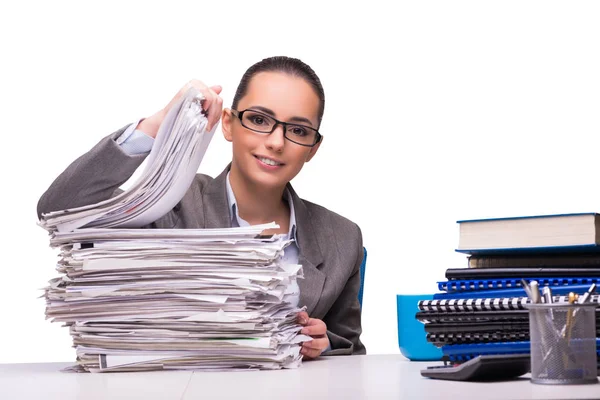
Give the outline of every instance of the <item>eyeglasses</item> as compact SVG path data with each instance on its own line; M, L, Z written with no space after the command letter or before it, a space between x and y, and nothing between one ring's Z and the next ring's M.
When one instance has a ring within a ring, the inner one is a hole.
M307 126L282 122L270 116L251 109L240 111L232 109L232 114L236 116L244 127L253 131L264 134L269 134L273 132L278 125L282 125L285 139L302 146L313 147L321 140L322 136L316 129Z

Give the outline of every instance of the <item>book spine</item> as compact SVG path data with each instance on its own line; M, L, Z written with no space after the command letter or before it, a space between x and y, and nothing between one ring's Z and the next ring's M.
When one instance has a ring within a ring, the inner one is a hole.
M525 309L524 304L527 304L530 300L526 297L515 297L513 298L495 298L479 299L475 298L467 299L460 299L422 300L418 302L418 309L421 311L444 311L448 312L477 311L512 310Z
M506 313L494 312L488 312L484 311L468 313L421 312L417 313L416 318L419 322L426 323L442 324L449 323L476 323L481 322L512 321L518 321L520 322L529 320L529 316L527 312L523 313L523 311L513 310L513 311L521 314L510 315L506 315ZM497 317L493 315L497 313ZM483 313L485 315L479 315Z
M426 333L426 340L439 347L446 344L456 344L479 343L510 342L529 340L530 337L528 332L487 333L487 332L480 333L474 332L476 333Z
M444 299L422 300L418 301L418 311L424 311L449 312L477 311L518 310L526 309L524 305L530 302L529 297L513 297L511 298L489 298L483 299L479 298L461 299ZM560 296L553 296L553 302L558 303L564 303L568 302L568 295L562 295ZM600 295L592 295L588 300L592 303L599 303Z
M519 267L526 268L533 268L556 267L562 268L577 267L591 267L600 266L600 254L570 255L557 255L550 257L542 255L521 257L515 256L494 256L472 255L467 258L467 264L469 268L515 268Z
M433 333L437 332L440 333L448 333L450 332L463 334L468 332L471 333L492 333L500 334L504 332L518 332L525 333L529 332L529 321L524 322L506 323L501 322L484 324L466 324L462 323L458 324L424 324L424 328L425 332Z
M519 267L530 268L559 267L565 268L572 267L595 267L600 266L600 254L596 253L592 254L565 254L557 253L550 256L544 254L522 255L515 254L497 255L472 255L467 257L467 266L470 268L515 268Z

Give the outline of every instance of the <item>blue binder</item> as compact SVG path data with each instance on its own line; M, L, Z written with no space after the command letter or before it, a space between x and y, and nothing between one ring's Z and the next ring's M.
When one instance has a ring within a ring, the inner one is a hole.
M520 287L516 288L512 288L491 290L484 290L470 291L446 293L440 293L434 294L434 299L438 300L447 299L486 298L499 298L522 297L528 297L524 289ZM589 289L589 285L571 285L567 286L551 286L552 292L555 295L568 295L570 291L579 294L583 294Z
M464 344L448 345L442 347L442 352L450 361L457 362L467 361L480 355L493 354L526 354L530 352L531 341L523 341L519 342L489 343ZM597 356L600 357L600 338L596 338Z
M477 291L486 290L521 288L521 278L496 278L494 279L459 280L441 281L438 282L438 289L449 293L456 292ZM555 287L556 286L589 285L593 283L600 283L600 277L543 277L539 278L526 278L527 281L536 280L540 287L545 286Z

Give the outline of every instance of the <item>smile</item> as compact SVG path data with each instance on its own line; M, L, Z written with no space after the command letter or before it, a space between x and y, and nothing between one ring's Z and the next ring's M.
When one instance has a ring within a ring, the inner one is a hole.
M255 156L258 160L265 164L272 166L278 166L285 165L282 163L265 157L259 156Z

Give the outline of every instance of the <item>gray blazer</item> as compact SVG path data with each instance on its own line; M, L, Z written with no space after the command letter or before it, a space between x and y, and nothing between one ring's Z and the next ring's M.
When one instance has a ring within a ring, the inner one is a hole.
M303 266L304 278L298 280L300 291L300 306L306 306L310 317L321 319L326 323L332 350L326 355L365 354L366 350L360 340L361 328L361 311L357 296L360 284L359 268L363 257L362 235L359 227L352 222L322 207L299 198L293 188L288 184L295 210L297 227L297 243L299 250L299 263ZM103 139L88 152L73 162L51 185L40 199L37 207L38 217L43 213L95 203L112 197L118 189L134 172L146 156L128 156L115 141L123 132L124 128ZM145 228L222 228L232 226L226 189L226 177L229 166L215 179L203 174L197 174L191 186L181 201L167 214Z

